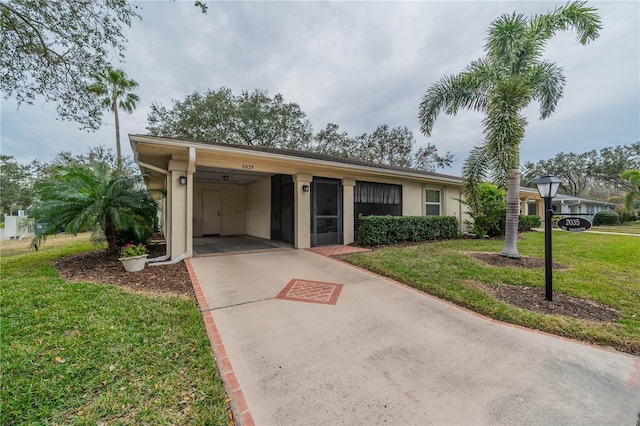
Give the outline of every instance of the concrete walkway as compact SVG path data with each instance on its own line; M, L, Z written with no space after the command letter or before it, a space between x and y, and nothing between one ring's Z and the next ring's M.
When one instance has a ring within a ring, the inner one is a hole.
M493 321L336 260L301 249L189 259L188 263L216 357L239 424L276 425L330 425L522 424L596 424L635 425L640 411L640 359Z

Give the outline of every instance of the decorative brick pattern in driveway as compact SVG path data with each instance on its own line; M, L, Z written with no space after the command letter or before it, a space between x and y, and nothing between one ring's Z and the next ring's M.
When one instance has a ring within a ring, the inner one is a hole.
M323 304L335 305L337 301L343 286L342 284L329 283L309 280L299 279L294 278L284 287L276 297L278 299Z

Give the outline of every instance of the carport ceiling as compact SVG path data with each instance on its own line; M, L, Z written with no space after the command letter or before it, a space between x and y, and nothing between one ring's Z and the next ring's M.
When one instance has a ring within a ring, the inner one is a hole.
M247 184L264 178L273 175L269 173L232 169L206 167L197 165L193 180L210 182L236 184Z

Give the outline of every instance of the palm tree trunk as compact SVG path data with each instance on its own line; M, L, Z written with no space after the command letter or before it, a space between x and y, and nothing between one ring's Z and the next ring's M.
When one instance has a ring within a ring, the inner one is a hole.
M105 226L105 237L107 241L108 247L108 251L114 253L117 251L116 234L115 226L112 220L107 216Z
M505 234L505 245L500 255L512 258L520 258L520 257L517 247L518 225L519 217L519 198L520 176L520 170L517 168L511 170L507 185L506 203L507 205Z
M121 160L120 132L119 125L118 109L117 106L117 101L115 98L113 101L113 107L115 118L116 141L116 146L117 160L119 164Z

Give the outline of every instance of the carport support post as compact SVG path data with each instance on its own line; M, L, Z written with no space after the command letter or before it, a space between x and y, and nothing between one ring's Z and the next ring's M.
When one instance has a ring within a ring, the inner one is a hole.
M191 251L190 250L188 238L190 232L188 221L192 219L188 214L188 191L192 190L192 176L188 177L186 186L180 183L180 176L187 176L187 161L171 160L169 163L169 174L168 176L170 188L169 209L171 209L170 222L170 240L166 242L170 245L171 260L175 260L179 256Z
M342 179L343 193L343 213L342 217L343 223L343 236L344 244L347 245L354 242L355 227L354 220L354 188L356 184L355 179Z
M310 211L311 203L311 192L305 192L303 186L311 187L313 176L309 174L297 174L292 176L295 184L294 196L295 212L295 222L294 227L295 233L294 244L295 248L311 248L311 215Z

